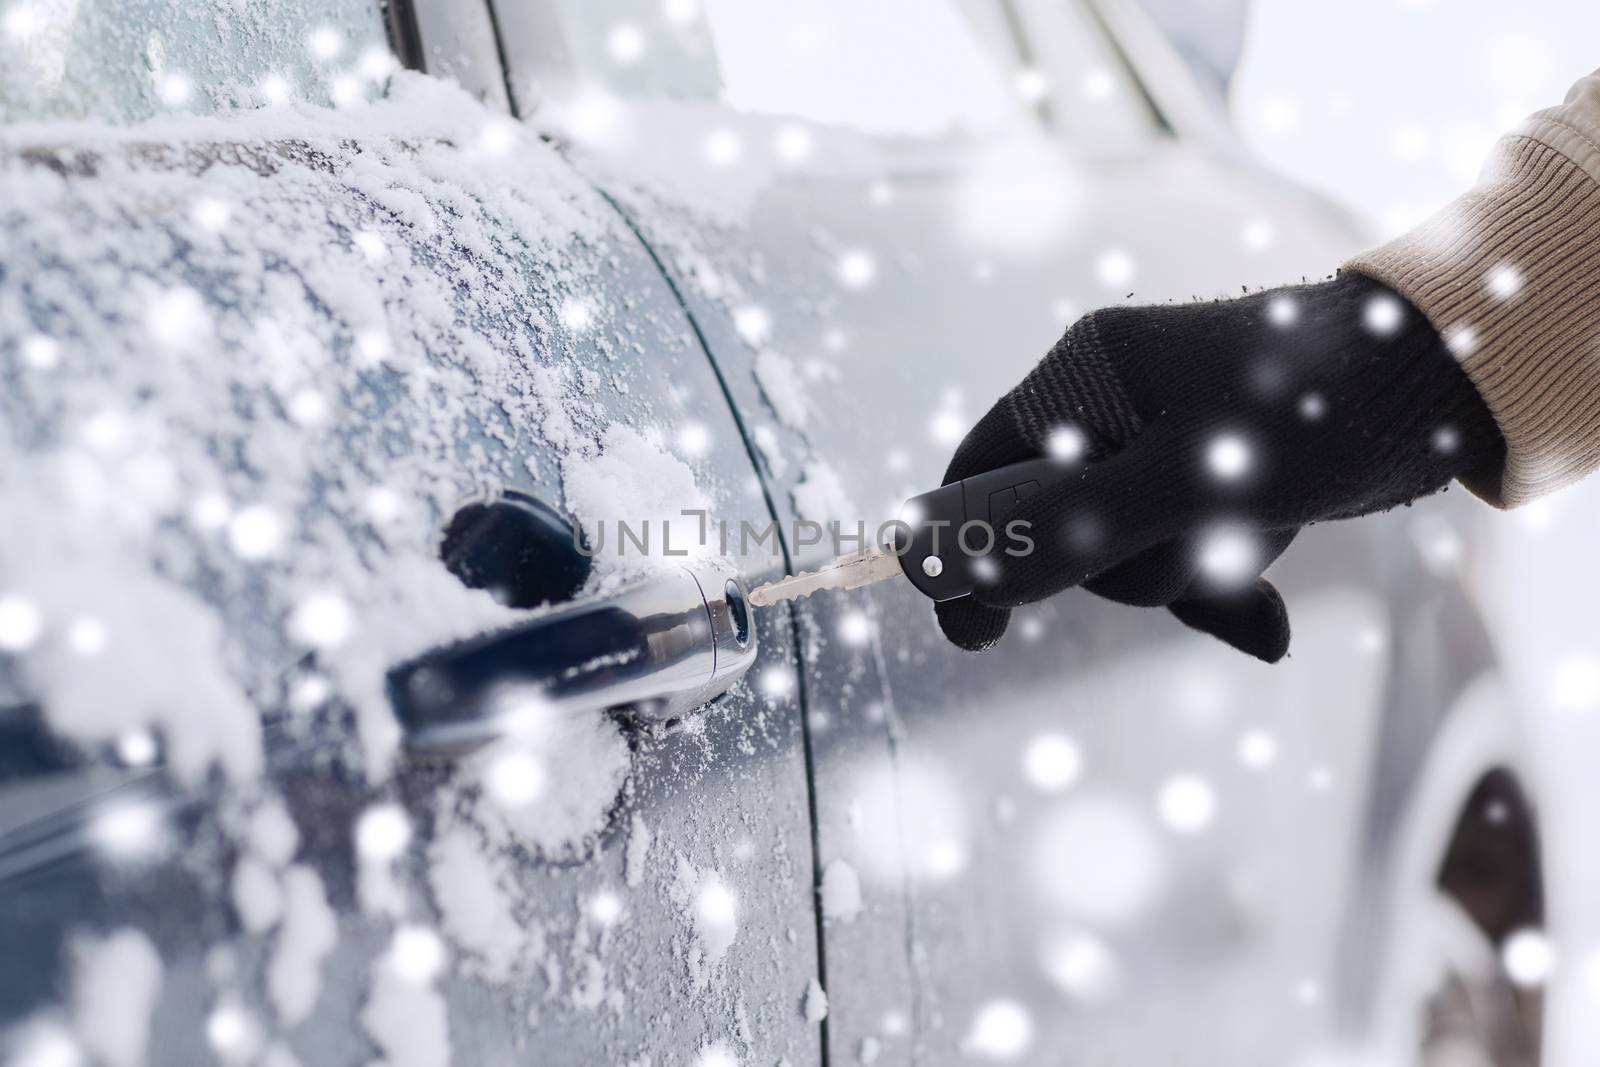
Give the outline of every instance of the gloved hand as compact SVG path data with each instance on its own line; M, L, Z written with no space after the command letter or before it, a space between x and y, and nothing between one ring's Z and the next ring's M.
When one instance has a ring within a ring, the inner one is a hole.
M1268 663L1283 657L1289 645L1289 622L1281 595L1260 575L1306 523L1385 510L1439 490L1459 476L1482 486L1496 485L1504 457L1504 442L1484 402L1437 333L1416 309L1379 282L1346 272L1333 280L1210 303L1102 309L1077 321L1024 381L997 402L960 444L945 474L945 483L1039 455L1082 452L1079 475L1024 500L1011 517L1030 521L1035 548L1023 557L993 556L999 571L968 597L936 604L938 623L952 643L974 651L991 647L1004 632L1010 609L1077 585L1121 604L1168 607L1178 619Z

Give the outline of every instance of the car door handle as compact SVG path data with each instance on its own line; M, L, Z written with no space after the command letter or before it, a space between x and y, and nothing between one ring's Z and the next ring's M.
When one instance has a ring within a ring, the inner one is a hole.
M424 654L389 671L389 697L403 728L407 747L415 753L446 756L463 754L516 731L516 716L531 707L600 712L621 708L646 721L660 722L678 718L722 694L749 669L757 654L757 641L744 584L730 563L711 559L676 567L611 594L582 599L541 613L527 621Z

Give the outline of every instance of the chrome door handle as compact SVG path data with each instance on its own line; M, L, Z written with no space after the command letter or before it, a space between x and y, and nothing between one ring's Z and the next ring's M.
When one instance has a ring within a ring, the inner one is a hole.
M515 715L532 705L566 711L627 710L645 720L658 722L680 717L725 692L753 664L758 646L744 584L731 565L721 561L696 561L609 595L597 596L554 608L519 624L428 653L390 670L388 691L411 751L456 756L516 731Z

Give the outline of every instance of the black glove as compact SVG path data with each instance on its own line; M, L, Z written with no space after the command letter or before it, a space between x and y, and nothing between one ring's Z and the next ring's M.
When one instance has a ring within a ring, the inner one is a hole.
M945 474L946 483L1036 456L1082 448L1080 475L1024 500L1012 517L1031 522L1035 548L1023 557L994 556L999 572L968 597L935 605L942 631L958 646L976 651L992 646L1004 632L1010 609L1077 585L1122 604L1168 607L1181 621L1270 663L1288 651L1289 625L1282 597L1260 574L1307 523L1385 510L1441 489L1456 476L1493 486L1504 461L1504 444L1488 409L1435 330L1417 310L1383 284L1346 272L1333 280L1212 303L1098 310L1079 320L1017 387L1000 399L960 444Z

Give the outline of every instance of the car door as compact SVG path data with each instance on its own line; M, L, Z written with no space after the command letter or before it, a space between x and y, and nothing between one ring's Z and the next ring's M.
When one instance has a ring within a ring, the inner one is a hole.
M506 692L514 735L469 753L428 759L413 751L428 722L396 718L403 664L450 665L461 650L543 626L567 603L605 606L680 579L660 524L702 507L724 521L764 528L773 519L736 419L673 288L611 205L547 145L456 86L395 67L381 5L286 8L238 37L200 12L80 8L77 20L40 26L28 44L73 70L46 105L8 94L6 118L54 121L0 127L0 515L0 704L5 740L0 778L1 1023L18 1062L516 1063L818 1062L819 1036L800 1006L820 970L794 632L782 613L754 620L759 653L747 676L704 712L667 726L602 712L564 715L527 691ZM472 47L490 28L485 9L440 6L406 25L451 28L453 72L470 82ZM656 524L650 560L617 555L617 521ZM782 567L756 546L724 553L753 574ZM533 633L585 653L584 637L548 626ZM94 122L109 94L119 126ZM446 50L423 36L412 61ZM695 548L691 518L673 536Z
M1391 646L1383 580L1393 563L1394 528L1313 530L1277 570L1299 629L1294 659L1269 670L1185 630L1169 618L1072 594L1017 614L1006 643L978 658L945 647L926 603L903 583L811 597L797 605L804 644L833 1056L895 1063L1046 1056L1054 1049L1113 1063L1139 1032L1138 1056L1220 1062L1320 1041L1345 890L1357 877L1357 840ZM626 210L683 294L757 446L782 517L873 530L909 496L933 486L965 430L1083 310L1118 301L1182 298L1321 272L1355 240L1326 209L1244 165L1175 137L1095 20L1078 5L987 5L707 5L701 10L559 4L498 6L518 100ZM817 561L837 546L806 528L795 532L797 564ZM1263 1001L1293 1006L1251 1027L1204 1027L1201 1019L1257 1017Z

